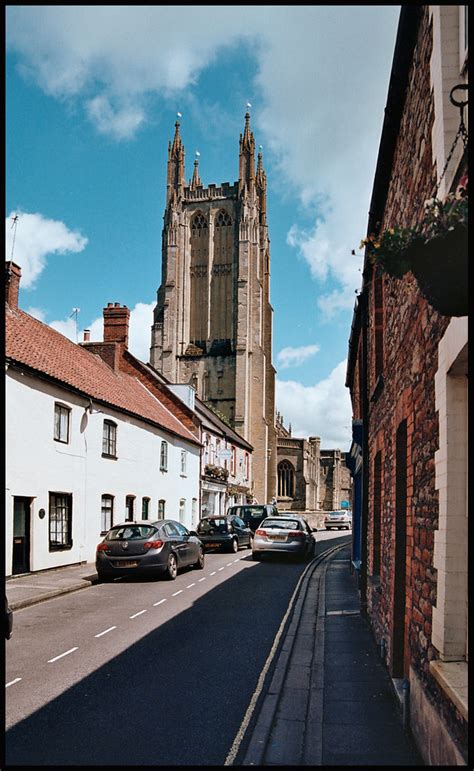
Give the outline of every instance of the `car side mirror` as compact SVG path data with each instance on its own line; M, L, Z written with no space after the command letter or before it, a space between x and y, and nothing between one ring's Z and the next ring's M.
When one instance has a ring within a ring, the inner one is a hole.
M312 532L317 532L318 530L318 528L316 527L314 527L312 528L311 529Z
M191 536L195 536L198 537L198 535L196 531L192 530L188 532Z

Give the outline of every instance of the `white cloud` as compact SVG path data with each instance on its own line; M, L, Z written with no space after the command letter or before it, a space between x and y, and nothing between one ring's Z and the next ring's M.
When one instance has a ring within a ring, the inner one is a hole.
M321 447L325 449L337 448L348 452L351 442L351 429L352 413L349 390L344 386L348 361L344 360L331 371L327 378L312 386L306 386L294 381L276 380L276 407L283 417L285 426L291 424L293 437L319 436L321 440Z
M144 122L144 111L133 105L128 108L124 106L114 107L108 97L103 95L99 95L85 104L89 116L96 125L98 131L103 134L108 134L119 140L129 138L134 135L137 129Z
M17 211L18 217L16 229L12 228L13 211L5 220L6 234L6 255L9 260L12 255L13 238L15 233L13 261L21 267L22 271L21 284L23 288L32 288L46 265L47 256L54 253L63 254L82 252L89 241L78 232L69 230L63 222L49 219L38 213L31 214Z
M298 366L300 365L313 356L320 350L320 346L316 344L312 345L302 346L296 348L292 347L284 347L277 355L277 360L283 370L284 369L293 366Z

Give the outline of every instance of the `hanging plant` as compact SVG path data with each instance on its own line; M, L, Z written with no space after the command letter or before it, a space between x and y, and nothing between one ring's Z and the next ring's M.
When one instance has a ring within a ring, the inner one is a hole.
M379 265L384 272L396 278L401 278L410 271L415 277L421 292L434 308L444 315L462 316L468 313L467 283L468 279L467 261L468 257L467 237L468 211L467 176L461 180L456 193L449 194L443 201L433 198L425 202L424 216L421 222L413 228L404 228L396 226L385 230L378 234L371 234L361 242L361 248L366 247L369 258L375 265Z

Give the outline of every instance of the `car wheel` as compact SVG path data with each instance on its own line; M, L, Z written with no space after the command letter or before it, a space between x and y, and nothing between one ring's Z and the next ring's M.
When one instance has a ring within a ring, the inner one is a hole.
M177 575L177 564L176 557L173 553L169 553L168 561L166 569L165 574L168 580L174 580Z
M238 540L234 538L232 541L231 548L231 550L234 554L238 552L239 547L238 542Z
M250 535L248 548L252 549L253 545L253 537L251 536Z
M199 555L198 559L195 564L194 562L194 567L197 569L203 569L204 567L205 558L204 557L204 553L202 549L199 549Z

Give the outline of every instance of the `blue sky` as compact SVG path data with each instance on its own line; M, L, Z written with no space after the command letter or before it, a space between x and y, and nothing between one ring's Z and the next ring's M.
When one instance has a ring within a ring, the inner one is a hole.
M82 329L91 328L91 339L102 339L102 309L110 302L120 302L131 309L130 348L139 358L148 359L152 313L161 276L161 234L165 201L167 148L179 110L186 155L186 176L190 179L197 150L202 184L237 180L239 139L248 101L257 148L261 144L268 185L268 217L271 246L271 301L274 309L273 362L277 370L277 408L296 436L321 436L322 446L350 449L351 410L348 390L344 387L348 340L357 288L361 282L361 256L352 257L365 233L400 6L7 6L6 111L6 258L10 260L15 232L14 259L22 266L21 307L73 339L82 340ZM12 213L20 215L14 231Z

